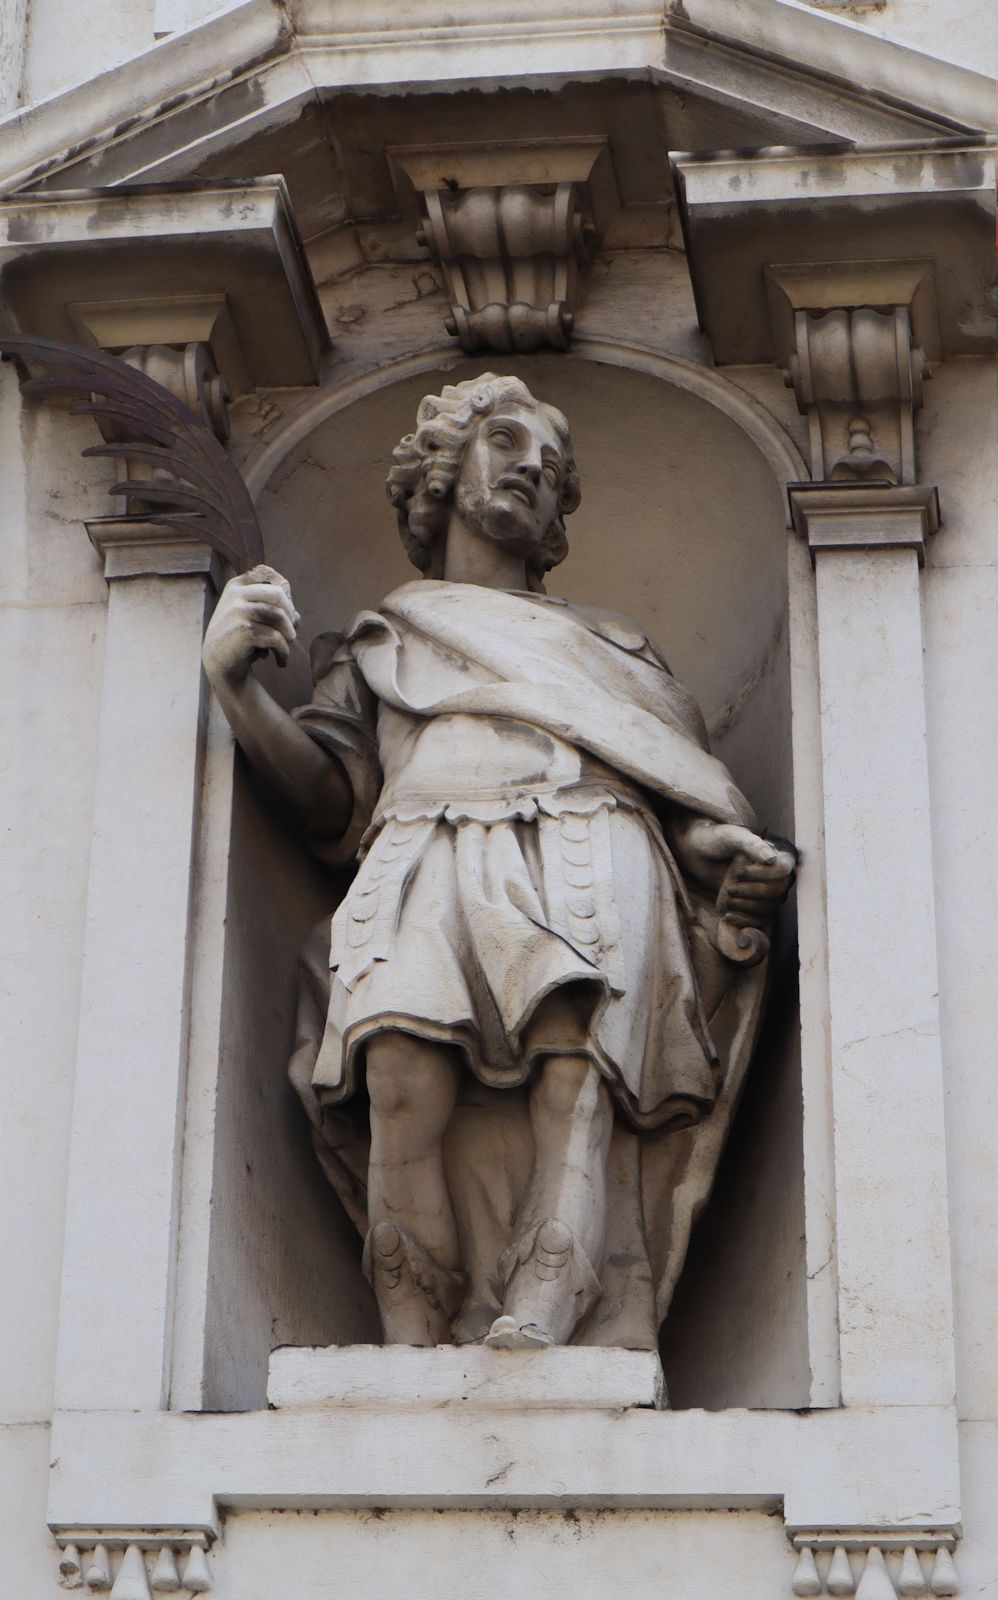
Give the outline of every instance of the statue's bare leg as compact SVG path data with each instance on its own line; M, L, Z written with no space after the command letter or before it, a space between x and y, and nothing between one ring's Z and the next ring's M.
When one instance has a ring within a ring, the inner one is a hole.
M369 1234L364 1259L376 1293L386 1342L424 1345L450 1342L450 1321L461 1297L460 1250L456 1223L444 1175L442 1143L457 1098L461 1063L455 1049L387 1030L367 1042L366 1071L370 1103L371 1149L368 1179Z
M602 1262L606 1235L606 1171L613 1117L609 1089L591 1060L581 1053L546 1057L539 1069L529 1102L535 1151L534 1168L518 1221L503 1309L486 1340L492 1347L513 1348L566 1343L599 1292L596 1274Z

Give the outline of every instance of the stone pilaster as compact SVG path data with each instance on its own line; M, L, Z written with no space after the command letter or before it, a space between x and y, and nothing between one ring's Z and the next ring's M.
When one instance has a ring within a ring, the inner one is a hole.
M138 519L110 519L89 525L90 536L104 556L109 597L77 1054L55 1403L65 1409L157 1408L165 1403L168 1385L179 1152L178 1120L184 1087L193 861L198 820L206 693L199 660L214 558L205 546ZM106 1066L111 1060L123 1076L111 1097Z
M832 1098L835 1133L835 1188L842 1400L846 1405L949 1405L954 1394L954 1358L933 885L919 581L925 536L938 522L935 494L931 489L818 485L790 491L795 526L811 547L816 578L825 836Z

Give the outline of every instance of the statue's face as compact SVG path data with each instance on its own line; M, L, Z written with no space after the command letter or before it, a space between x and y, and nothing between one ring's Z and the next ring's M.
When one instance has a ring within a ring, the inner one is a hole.
M566 464L563 446L545 409L531 410L510 402L483 419L465 450L455 488L455 502L459 516L470 531L525 557L540 543L557 514Z

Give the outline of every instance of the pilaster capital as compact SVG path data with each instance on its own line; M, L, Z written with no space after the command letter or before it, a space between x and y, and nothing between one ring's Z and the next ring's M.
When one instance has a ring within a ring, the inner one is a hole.
M898 304L887 310L861 305L822 310L797 309L794 314L794 349L785 372L785 382L794 389L799 410L809 421L812 475L817 482L857 482L877 480L893 484L914 484L916 477L914 414L922 402L922 380L930 374L924 350L913 342L909 307Z
M223 581L221 558L209 545L196 537L141 516L95 518L85 524L91 541L104 563L104 576L109 582L120 579L148 576L180 577L203 576L215 590L220 589Z
M183 354L190 345L206 344L214 367L234 396L258 387L307 385L317 381L322 359L330 347L328 331L283 179L267 178L168 183L83 190L37 190L0 197L0 333L26 329L36 336L119 352L139 346L171 347Z
M920 565L924 564L925 538L940 527L938 495L935 487L873 483L796 484L788 490L794 530L807 541L814 560L817 551L829 550L863 550L910 549L916 553Z

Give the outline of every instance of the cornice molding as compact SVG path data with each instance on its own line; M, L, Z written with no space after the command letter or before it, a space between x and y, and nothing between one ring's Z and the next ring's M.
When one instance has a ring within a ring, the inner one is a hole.
M675 154L671 160L700 323L718 364L787 363L799 340L795 313L906 306L914 338L933 359L993 353L994 182L995 140L982 134L972 139L933 139L880 145L779 147L745 152Z
M0 190L54 181L61 171L73 172L71 181L123 182L156 171L173 157L129 165L128 152L136 134L158 124L171 151L195 160L213 145L188 114L229 87L245 88L227 126L244 136L259 122L331 89L431 88L463 82L565 81L593 70L648 74L665 78L688 75L691 54L702 64L704 81L715 86L718 54L728 54L767 81L788 73L856 104L897 118L897 132L973 130L993 127L994 80L788 0L683 0L650 7L645 0L633 0L608 17L602 0L540 0L528 20L513 1L467 0L458 23L440 28L435 0L412 0L401 27L390 0L373 0L363 31L350 27L354 15L342 0L246 0L184 33L173 35L113 70L0 120ZM87 178L80 165L114 148L121 152L114 171Z
M792 69L804 69L855 94L858 88L868 96L949 127L993 131L995 111L994 78L925 53L840 16L832 16L791 0L749 0L733 7L728 0L666 0L667 27L685 30Z

